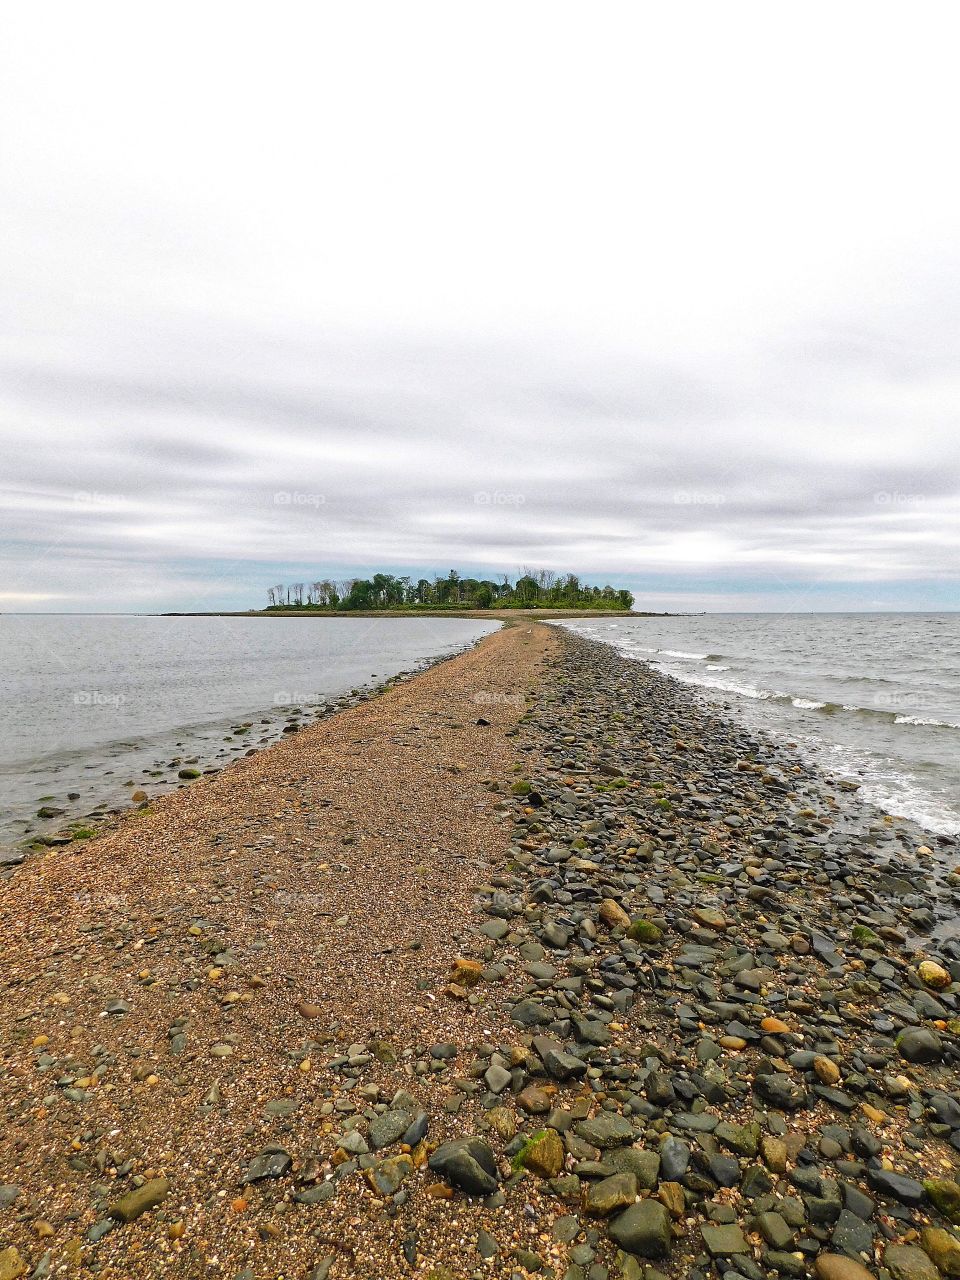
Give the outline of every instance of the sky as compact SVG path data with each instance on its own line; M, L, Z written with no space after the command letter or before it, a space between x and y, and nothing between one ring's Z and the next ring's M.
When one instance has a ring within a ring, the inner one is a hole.
M960 607L960 182L956 162L956 8L949 3L569 3L553 0L321 4L76 4L8 5L0 61L0 611L89 611L241 608L265 603L269 584L385 571L493 576L541 567L635 590L637 608L698 610L953 609Z

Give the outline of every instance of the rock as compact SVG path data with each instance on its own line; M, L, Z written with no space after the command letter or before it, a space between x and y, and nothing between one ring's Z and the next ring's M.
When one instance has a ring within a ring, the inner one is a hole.
M787 1148L785 1142L780 1138L769 1135L763 1135L761 1139L761 1155L768 1168L775 1173L785 1173L787 1165Z
M708 907L702 907L694 910L691 914L695 922L705 928L717 931L722 931L728 928L729 922L721 911Z
M425 1112L419 1112L402 1135L400 1141L411 1148L416 1146L427 1134L429 1127L429 1115Z
M16 1280L27 1273L28 1265L15 1246L9 1246L0 1251L0 1280Z
M633 1137L633 1127L624 1117L614 1112L600 1111L594 1117L579 1122L576 1127L577 1135L601 1150L623 1145L631 1141Z
M625 1251L640 1257L657 1260L668 1257L671 1245L670 1217L665 1207L658 1201L647 1199L631 1205L609 1223L608 1233L613 1241Z
M819 1054L813 1060L812 1067L819 1080L824 1084L830 1086L835 1085L841 1079L841 1072L832 1060Z
M465 988L471 988L477 986L482 979L483 967L479 962L458 956L453 963L450 977L451 981Z
M132 1007L127 1001L117 998L108 1001L105 1006L105 1011L110 1015L117 1016L129 1013Z
M924 1202L925 1193L923 1185L912 1178L882 1169L868 1167L866 1176L870 1186L888 1197L910 1206L917 1206Z
M887 1245L884 1255L884 1266L894 1280L941 1280L938 1269L925 1251L915 1245Z
M517 1095L517 1105L525 1112L532 1115L547 1114L552 1108L552 1096L547 1090L534 1085L529 1085Z
M662 1143L660 1149L660 1176L666 1180L678 1181L687 1170L690 1160L690 1147L684 1142L670 1134Z
M251 1161L241 1180L242 1184L254 1183L262 1180L278 1178L287 1173L292 1163L291 1157L284 1149L277 1147L270 1147Z
M942 1216L952 1223L960 1223L960 1185L953 1181L946 1179L928 1179L923 1181L923 1186L929 1199L935 1206Z
M667 1209L671 1217L678 1220L684 1215L686 1204L683 1188L679 1183L671 1181L662 1181L657 1190L657 1196Z
M129 1223L140 1217L144 1212L157 1206L165 1199L170 1189L170 1183L167 1178L161 1177L149 1181L120 1197L107 1211L110 1217L123 1223Z
M588 1188L585 1204L586 1210L590 1215L606 1217L634 1203L637 1198L637 1184L633 1173L621 1172L592 1183Z
M656 1187L660 1170L661 1158L658 1152L629 1146L612 1150L604 1158L604 1163L618 1172L627 1172L634 1176L638 1189L651 1190Z
M410 1125L411 1119L409 1112L397 1109L391 1109L382 1114L377 1116L371 1121L368 1132L368 1141L371 1148L377 1150L399 1141Z
M753 1158L758 1154L761 1135L759 1123L753 1123L742 1125L736 1125L725 1122L720 1122L713 1131L714 1137L724 1146L742 1156Z
M753 1087L758 1096L770 1105L778 1109L792 1111L802 1108L806 1105L807 1095L801 1086L784 1073L760 1074L754 1077Z
M627 936L634 941L641 945L655 945L663 939L663 930L652 922L639 917L633 919L627 930Z
M827 1253L820 1253L817 1257L813 1267L817 1280L875 1280L874 1274L860 1263L843 1255Z
M598 913L600 919L610 928L628 930L631 925L631 918L613 898L606 898L601 901Z
M382 1195L394 1195L405 1180L413 1171L413 1162L406 1154L383 1159L365 1172L372 1189Z
M429 1157L428 1166L432 1171L441 1175L452 1185L471 1195L489 1195L498 1188L498 1175L494 1153L488 1144L478 1137L471 1136L444 1143Z
M516 1156L516 1166L526 1169L542 1178L549 1179L557 1177L563 1168L565 1157L564 1144L555 1129L545 1129L531 1138Z
M511 1083L512 1079L511 1072L497 1063L493 1063L484 1074L484 1080L492 1093L502 1093Z
M949 972L938 963L928 960L920 963L917 972L924 985L934 990L941 991L947 988L952 980Z
M930 1258L943 1276L954 1278L960 1277L960 1241L951 1233L941 1228L925 1227L921 1232L920 1240L923 1250Z
M786 1249L793 1239L794 1234L793 1229L789 1226L780 1213L773 1211L765 1211L756 1216L756 1225L768 1245L779 1250Z
M703 1224L700 1229L707 1251L714 1257L722 1257L750 1253L750 1247L746 1240L740 1227L734 1224L726 1225L711 1225Z
M914 1064L926 1064L940 1062L943 1052L943 1046L940 1037L929 1028L906 1028L899 1035L896 1042L899 1053L907 1061Z

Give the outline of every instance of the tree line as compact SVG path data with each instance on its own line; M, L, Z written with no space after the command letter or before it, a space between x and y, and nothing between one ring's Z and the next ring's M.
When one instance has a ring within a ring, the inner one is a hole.
M267 590L269 610L302 610L457 609L514 608L631 609L635 597L627 590L583 584L576 574L559 575L551 571L523 569L514 583L505 573L499 581L463 577L455 570L432 579L377 573L369 579L356 578L272 585Z

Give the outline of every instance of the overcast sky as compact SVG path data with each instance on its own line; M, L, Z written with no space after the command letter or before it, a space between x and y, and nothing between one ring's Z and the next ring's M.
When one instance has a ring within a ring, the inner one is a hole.
M957 15L953 4L815 3L523 3L123 4L8 5L0 51L0 492L0 610L89 610L241 607L264 602L268 583L389 569L490 574L540 566L635 588L638 607L711 609L956 608L960 605L960 179L957 172Z

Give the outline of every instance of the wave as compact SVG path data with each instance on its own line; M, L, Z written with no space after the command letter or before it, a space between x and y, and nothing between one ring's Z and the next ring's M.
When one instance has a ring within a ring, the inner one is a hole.
M869 718L889 724L944 728L958 730L960 723L899 713L894 710L839 703L809 697L802 694L744 684L733 680L721 680L692 670L675 670L655 664L666 674L682 682L724 694L738 695L755 700L791 705L798 710L822 712L827 715L843 713ZM705 671L729 670L725 667L706 666Z
M644 650L648 652L656 652L666 656L692 660L704 660L712 655L683 651L678 651L667 649L659 649L657 650Z
M730 670L730 666L716 663L707 663L705 670L720 671L725 671Z
M960 729L960 723L916 716L906 715L896 715L894 721L897 724L904 724L920 726L940 727L954 729Z

